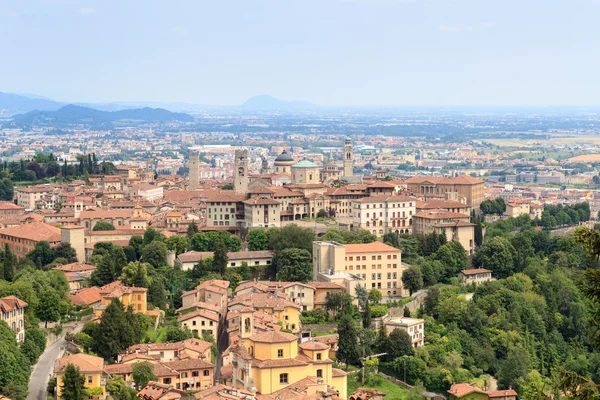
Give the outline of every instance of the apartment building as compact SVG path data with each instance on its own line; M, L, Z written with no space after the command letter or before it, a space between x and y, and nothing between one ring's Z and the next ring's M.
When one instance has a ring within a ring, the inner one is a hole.
M236 193L232 191L225 191L205 199L206 209L206 226L236 226L239 219L241 223L244 213L244 204L242 203L246 198L245 194Z
M281 208L281 203L275 200L263 197L253 197L243 202L244 210L244 224L246 228L261 228L280 227L281 215L280 216Z
M106 308L114 299L118 299L126 309L131 305L135 313L147 313L147 288L137 287L129 287L122 284L121 281L115 281L100 288L101 303L93 308L96 316L96 317L100 317Z
M0 320L4 321L15 333L16 337L18 343L22 343L25 339L24 312L24 308L28 306L26 302L14 296L8 296L0 298Z
M474 284L478 285L492 280L492 271L482 268L478 268L476 269L472 269L462 270L458 273L458 277L461 282L465 284Z
M403 330L408 333L411 338L413 348L415 348L424 346L424 320L419 318L399 317L397 318L389 318L384 320L384 321L388 335L395 329L399 329Z
M401 261L401 250L380 242L376 242L364 244L349 244L345 245L335 242L328 242L314 241L313 246L313 273L316 280L323 281L328 281L330 276L343 275L352 275L354 282L349 285L359 283L367 290L375 288L381 291L383 295L392 298L405 296L408 292L403 288L402 281L403 265Z
M453 178L434 176L415 176L408 179L404 182L408 190L424 200L433 199L445 196L448 193L457 193L457 195L465 197L468 205L473 209L479 209L479 206L484 199L484 181L467 175L461 175Z
M41 222L34 222L0 229L0 246L3 248L6 243L18 259L25 257L34 248L36 243L43 241L47 241L51 246L55 246L61 242L61 229L55 227L51 225Z
M353 229L365 229L377 236L381 236L390 232L401 233L410 233L412 222L411 217L416 213L416 199L411 197L405 196L391 195L383 194L352 200L353 214Z
M458 241L464 247L468 254L473 254L474 250L474 231L475 225L470 222L470 216L468 215L438 209L434 210L423 211L414 215L413 220L413 233L418 234L427 235L432 233L445 234L447 241Z
M44 199L53 193L53 189L48 186L44 185L42 186L38 186L15 188L15 197L17 201L17 205L22 207L25 209L35 209L37 202Z
M67 366L71 364L78 368L80 372L84 377L84 385L86 389L92 389L101 388L101 395L89 396L93 399L107 399L106 388L106 382L108 377L104 371L104 360L103 358L81 353L70 355L57 359L54 368L54 373L57 379L57 400L63 398L61 389L63 385L63 377Z

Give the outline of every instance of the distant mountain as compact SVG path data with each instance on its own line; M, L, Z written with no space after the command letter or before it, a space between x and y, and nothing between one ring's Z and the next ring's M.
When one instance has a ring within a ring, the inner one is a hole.
M62 103L58 102L35 95L23 95L0 92L0 115L10 115L29 112L29 111L36 110L55 111L65 105Z
M9 126L51 126L62 127L70 125L81 124L88 126L103 126L117 122L130 123L167 122L177 121L186 122L193 122L194 118L188 114L178 113L174 113L164 109L154 108L129 109L116 111L104 111L91 108L74 105L70 104L55 111L40 111L36 110L24 114L14 115L11 122L8 123Z
M240 106L241 109L248 110L276 111L278 110L282 111L303 110L313 110L319 108L319 106L308 102L298 101L289 101L278 99L269 95L258 95L250 98Z

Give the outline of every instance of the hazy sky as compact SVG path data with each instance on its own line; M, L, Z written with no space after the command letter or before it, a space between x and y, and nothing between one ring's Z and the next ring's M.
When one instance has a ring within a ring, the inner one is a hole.
M178 101L205 104L239 104L255 94L268 94L288 100L303 100L325 105L359 105L600 104L600 0L180 0L0 0L0 91L38 94L65 101Z

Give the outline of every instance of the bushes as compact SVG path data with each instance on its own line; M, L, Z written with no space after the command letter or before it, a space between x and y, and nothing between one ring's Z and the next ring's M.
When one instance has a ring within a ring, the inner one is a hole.
M375 304L377 305L372 305L370 308L372 318L379 318L387 314L388 310L388 306L383 304Z
M308 311L303 311L301 315L301 322L304 324L323 324L328 322L329 316L327 312L323 309L316 309Z

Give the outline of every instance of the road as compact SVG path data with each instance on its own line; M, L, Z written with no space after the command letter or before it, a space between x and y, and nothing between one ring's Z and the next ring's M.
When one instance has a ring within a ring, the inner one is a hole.
M83 322L80 322L71 327L65 325L65 330L61 336L52 344L46 348L44 352L40 357L34 367L29 381L28 392L29 390L28 400L46 400L47 398L46 391L49 378L53 371L56 359L62 357L67 342L64 338L65 333L69 331L73 333L77 333L81 331L83 327Z
M46 349L39 359L33 370L30 378L28 390L29 390L28 400L46 400L47 396L46 394L49 377L53 370L56 358L57 359L63 355L65 346L67 342L62 336L54 343L46 348Z

